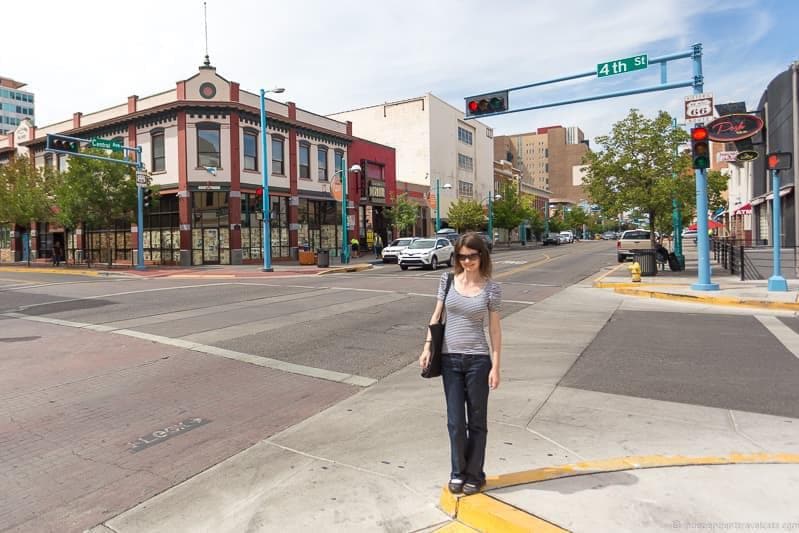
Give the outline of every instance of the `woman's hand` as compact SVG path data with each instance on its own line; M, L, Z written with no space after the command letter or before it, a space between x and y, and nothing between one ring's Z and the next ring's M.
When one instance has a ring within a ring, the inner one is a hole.
M431 353L427 343L425 346L419 358L419 363L421 368L423 369L428 367L430 362L431 357Z
M490 372L488 378L489 387L493 390L498 388L500 384L500 373L498 368L493 367Z

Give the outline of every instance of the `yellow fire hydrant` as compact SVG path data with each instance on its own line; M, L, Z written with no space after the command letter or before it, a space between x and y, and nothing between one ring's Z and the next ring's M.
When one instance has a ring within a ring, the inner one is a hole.
M641 268L639 262L634 262L628 267L632 278L632 282L641 282Z

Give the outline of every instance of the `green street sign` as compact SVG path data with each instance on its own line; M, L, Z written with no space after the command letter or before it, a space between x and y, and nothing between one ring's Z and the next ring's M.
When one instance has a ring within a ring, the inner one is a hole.
M114 151L123 151L123 146L120 142L116 141L108 140L100 138L92 138L90 144L92 148L108 149Z
M629 72L637 70L642 70L648 68L648 57L646 53L639 55L627 58L615 60L603 63L597 64L597 77L605 77Z

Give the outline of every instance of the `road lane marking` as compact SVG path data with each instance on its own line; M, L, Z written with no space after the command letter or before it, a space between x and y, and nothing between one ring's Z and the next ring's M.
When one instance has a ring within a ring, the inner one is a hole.
M253 355L181 339L177 339L131 330L117 329L107 332L111 334L122 335L176 347L209 355L221 357L285 372L362 387L368 387L378 382L376 379L297 364L270 358ZM44 317L27 315L20 313L5 313L1 315L19 319L81 329L87 329L104 332L103 326Z
M163 291L202 287L222 286L236 284L228 282L214 283L194 285L185 285L181 286L143 289L132 291L127 291L100 295L66 299L27 305L18 307L17 310L22 311L37 307L79 301L92 300L127 295Z
M320 319L325 319L344 314L348 312L390 303L406 298L406 295L398 294L384 294L350 302L338 302L315 308L302 310L294 313L286 314L266 319L253 321L183 336L181 338L189 341L207 344L217 343L287 327Z
M759 315L755 315L755 318L784 345L786 349L792 353L795 357L799 358L799 335L795 331L785 324L775 316Z

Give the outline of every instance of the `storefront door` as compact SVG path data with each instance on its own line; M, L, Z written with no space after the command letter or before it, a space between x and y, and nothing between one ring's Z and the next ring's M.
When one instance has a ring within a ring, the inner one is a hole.
M203 264L219 264L220 260L219 247L219 228L203 228Z

